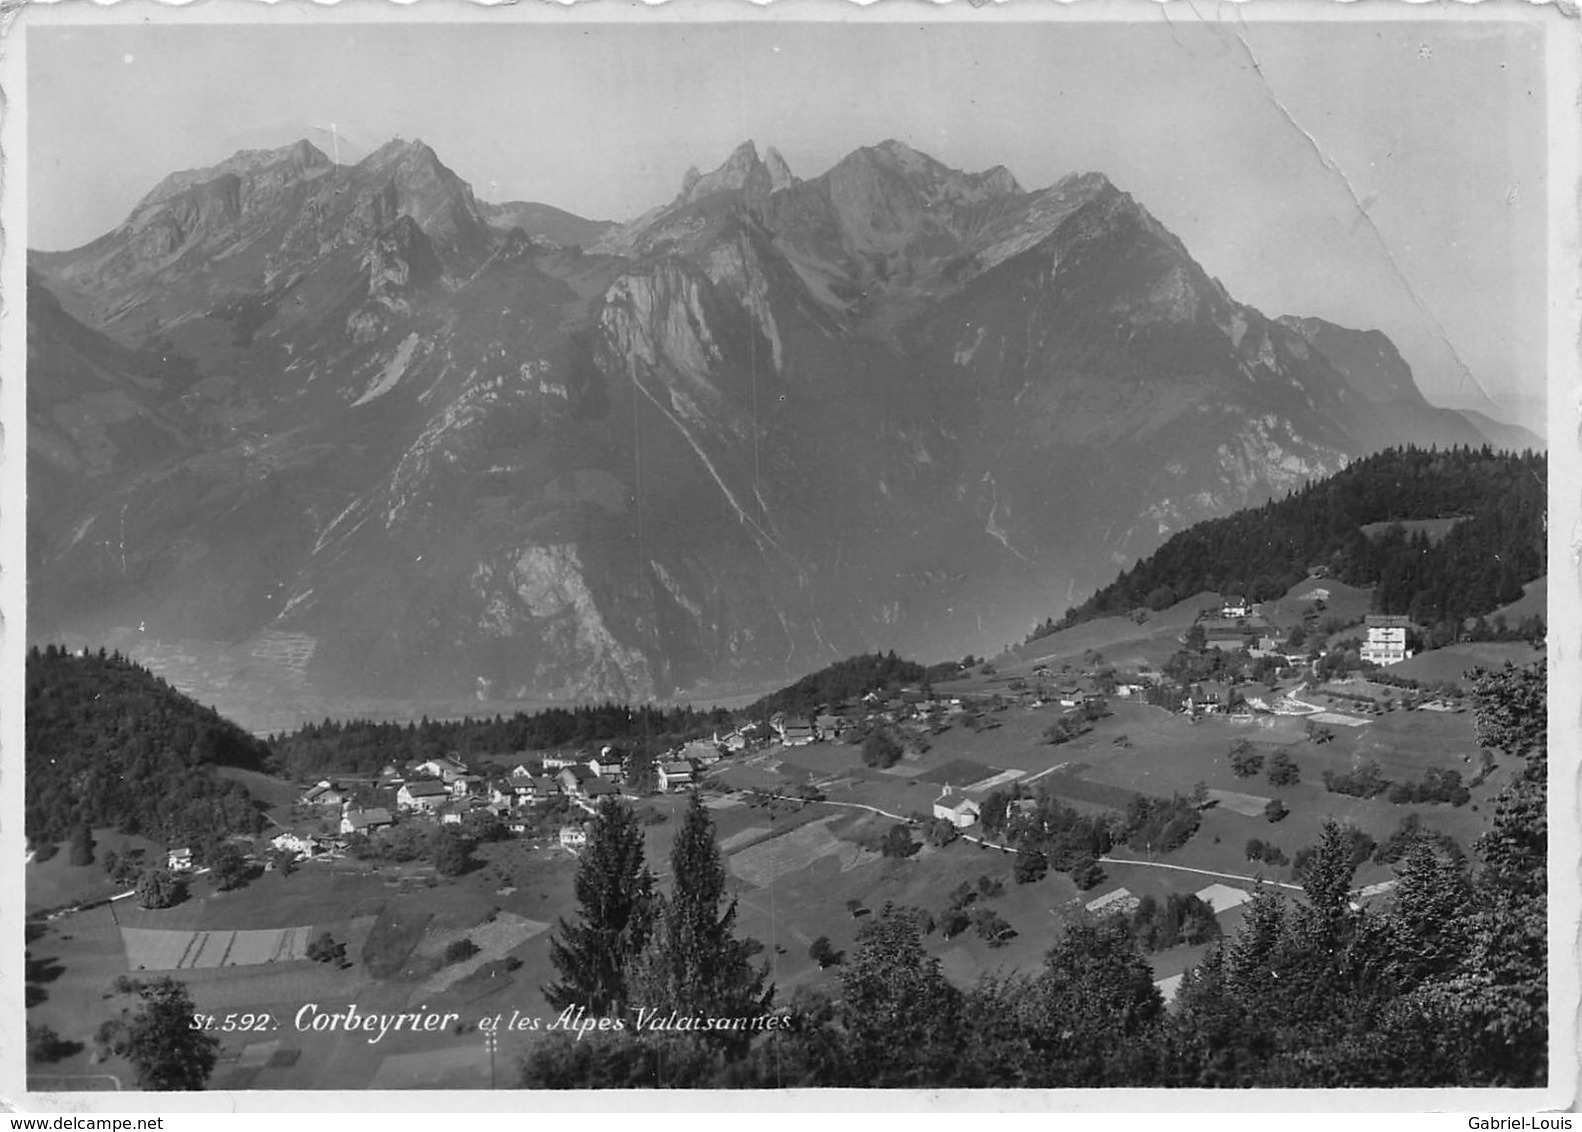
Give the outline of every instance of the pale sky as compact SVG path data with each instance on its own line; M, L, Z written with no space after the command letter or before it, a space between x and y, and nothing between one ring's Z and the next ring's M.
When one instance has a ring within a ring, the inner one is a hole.
M1301 313L1390 334L1431 399L1462 401L1473 391L1456 359L1512 414L1534 420L1516 401L1541 398L1545 378L1546 154L1543 38L1531 23L1205 23L1161 10L1154 24L1049 23L847 24L775 21L744 24L285 26L31 28L28 46L29 247L75 247L114 227L166 172L215 163L239 148L282 145L304 136L329 153L331 122L357 156L397 135L422 138L486 200L540 200L592 218L627 219L673 197L688 166L714 167L744 138L779 148L797 176L816 176L855 147L895 136L959 169L1005 164L1028 189L1075 171L1101 170L1156 215L1236 298L1272 315Z

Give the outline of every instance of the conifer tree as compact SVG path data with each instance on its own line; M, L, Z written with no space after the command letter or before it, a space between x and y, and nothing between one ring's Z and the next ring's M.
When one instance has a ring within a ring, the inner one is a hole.
M629 1001L628 976L650 937L653 912L653 879L644 860L642 831L630 806L619 798L607 797L602 803L578 869L575 886L581 916L575 925L560 919L557 937L551 940L551 957L560 978L543 990L555 1008L585 1006L596 1015L623 1014Z
M698 794L694 793L672 846L671 864L674 886L669 898L660 900L652 937L633 990L638 1005L716 1017L751 1017L762 1013L774 999L767 966L753 967L749 942L733 936L738 902L725 891L725 872L716 842L713 823Z

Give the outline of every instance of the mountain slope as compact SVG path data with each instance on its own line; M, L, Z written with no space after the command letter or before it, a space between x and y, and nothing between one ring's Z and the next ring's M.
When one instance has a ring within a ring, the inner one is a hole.
M1341 327L1270 319L1234 300L1142 206L1097 173L1028 192L1004 169L957 172L895 140L858 150L818 176L799 180L776 153L745 143L714 171L688 174L674 199L627 225L605 228L535 206L484 203L422 143L396 141L353 166L336 166L306 142L167 178L119 228L80 250L32 256L40 280L114 357L157 356L187 376L174 384L125 383L132 414L173 437L130 477L112 480L61 464L60 511L38 512L32 608L40 638L89 637L140 624L151 638L221 642L267 659L285 638L304 713L350 697L525 699L706 695L764 684L879 644L923 656L994 648L1062 593L1070 597L1191 522L1282 493L1404 434L1446 442L1462 433L1418 397L1403 364L1370 337L1371 369ZM113 568L75 530L121 530Z
M1542 451L1548 448L1544 438L1521 426L1508 424L1475 410L1459 410L1461 416L1484 437L1498 448L1514 451Z

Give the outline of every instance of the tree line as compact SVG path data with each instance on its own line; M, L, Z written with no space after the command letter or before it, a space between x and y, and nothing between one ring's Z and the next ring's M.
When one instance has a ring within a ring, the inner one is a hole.
M893 649L886 653L861 654L832 663L753 703L742 713L749 719L762 720L777 712L798 716L805 716L828 705L859 697L875 691L894 691L905 685L925 685L960 674L964 666L970 667L975 659L970 655L960 662L948 662L927 666L898 657Z
M725 709L700 710L685 706L628 705L609 702L572 708L553 708L490 718L410 722L340 721L329 719L269 738L270 763L278 773L306 778L320 774L375 775L387 764L403 765L457 752L462 756L500 754L607 743L642 746L653 751L730 726L731 714Z

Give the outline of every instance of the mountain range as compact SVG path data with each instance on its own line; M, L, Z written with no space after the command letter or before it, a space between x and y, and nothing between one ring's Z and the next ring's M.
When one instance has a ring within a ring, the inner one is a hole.
M1096 172L1028 191L1004 168L956 171L896 140L858 149L815 178L799 179L776 151L745 143L714 171L689 171L674 199L625 224L588 220L538 202L485 203L422 142L397 140L345 167L305 141L165 177L115 230L74 251L29 253L29 638L206 642L257 657L312 707L356 698L512 701L706 696L767 685L876 645L926 657L991 650L1191 523L1278 495L1390 444L1541 445L1508 426L1431 406L1387 336L1306 317L1271 318L1234 299L1140 203Z

